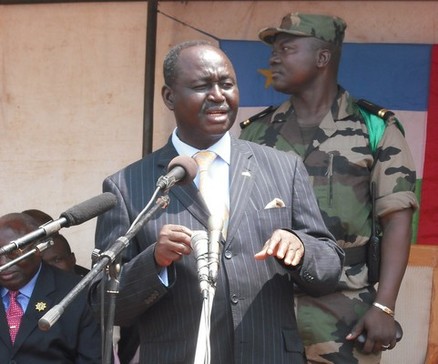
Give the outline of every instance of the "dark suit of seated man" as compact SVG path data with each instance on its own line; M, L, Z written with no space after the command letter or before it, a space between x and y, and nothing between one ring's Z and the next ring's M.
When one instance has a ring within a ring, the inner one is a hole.
M0 274L0 291L2 302L0 306L0 357L2 363L32 364L69 363L81 364L90 363L101 364L101 342L99 326L92 315L86 301L86 291L81 292L67 307L57 322L47 331L41 331L38 327L38 321L47 311L57 304L74 288L81 278L75 274L63 271L42 262L40 255L36 253L3 270ZM39 225L35 219L23 213L12 213L0 217L0 248L22 236L37 229ZM10 298L9 291L19 291L17 298L19 308L24 312L21 321L17 324L18 328L14 342L8 326L16 326L8 323L7 312L12 303ZM0 256L0 265L3 265L35 247L38 241Z

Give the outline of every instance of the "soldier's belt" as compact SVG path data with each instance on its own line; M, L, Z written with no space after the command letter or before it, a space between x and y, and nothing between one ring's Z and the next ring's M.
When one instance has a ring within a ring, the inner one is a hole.
M344 249L345 254L344 265L346 266L350 266L362 263L366 263L367 261L367 252L368 244L366 244L366 245Z

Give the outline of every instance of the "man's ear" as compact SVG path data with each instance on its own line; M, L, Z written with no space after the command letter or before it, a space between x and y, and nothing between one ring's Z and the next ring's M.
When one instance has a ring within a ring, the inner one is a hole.
M320 67L324 67L328 65L330 61L331 57L331 51L328 49L320 49L318 50L317 61L317 65Z
M169 109L170 110L174 110L174 98L173 91L169 86L165 85L162 88L161 92L163 100L165 104Z

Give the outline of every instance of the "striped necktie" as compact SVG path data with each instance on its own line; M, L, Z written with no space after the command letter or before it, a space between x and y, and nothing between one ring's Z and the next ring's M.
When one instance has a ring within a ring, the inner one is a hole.
M21 321L23 315L23 311L20 305L17 300L17 297L20 291L9 291L9 296L10 302L9 307L6 313L6 316L9 328L10 335L12 343L14 343Z
M198 188L202 196L208 205L209 196L208 183L208 169L216 157L216 153L207 150L203 150L195 154L193 158L194 158L199 167L199 184Z

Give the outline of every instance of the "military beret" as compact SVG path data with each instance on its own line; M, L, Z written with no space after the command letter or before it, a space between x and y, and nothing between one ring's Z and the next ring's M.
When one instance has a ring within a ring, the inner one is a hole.
M284 33L297 36L312 37L341 46L344 38L345 30L347 26L344 20L336 16L323 15L317 14L291 13L285 16L284 16L279 27L270 27L260 30L259 37L262 41L268 44L272 44L279 33Z

